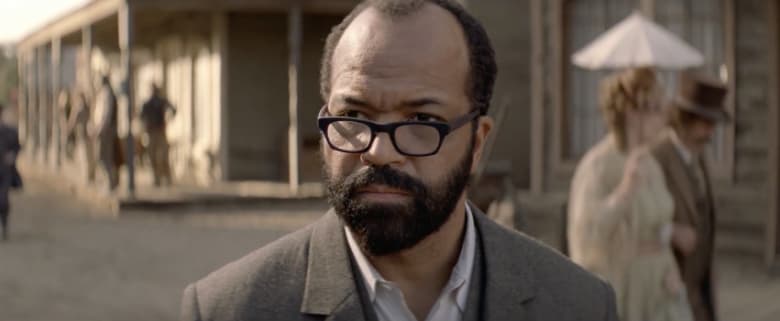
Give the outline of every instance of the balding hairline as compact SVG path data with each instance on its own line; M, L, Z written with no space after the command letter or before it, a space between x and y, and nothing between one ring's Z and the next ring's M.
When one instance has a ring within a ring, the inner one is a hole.
M376 0L368 0L368 7L373 8L385 15L391 18L401 18L415 13L421 9L429 1L421 0L384 0L380 1Z

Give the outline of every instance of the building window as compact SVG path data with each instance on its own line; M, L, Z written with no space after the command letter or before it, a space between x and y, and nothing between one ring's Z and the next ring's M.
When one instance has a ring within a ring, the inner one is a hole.
M723 0L655 0L655 20L662 25L684 39L703 54L706 62L697 71L727 82L729 77L726 56L726 50L725 38L726 32ZM729 152L729 147L727 143L727 129L720 125L708 150L709 158L716 166L725 161ZM675 87L675 75L671 72L663 72L662 78L669 89ZM669 96L674 94L672 89L667 90Z
M610 72L586 70L573 65L570 61L571 55L585 46L608 29L626 17L638 7L638 1L632 0L572 0L566 2L564 9L564 40L564 67L565 73L564 87L562 127L563 131L562 151L564 159L577 160L605 135L606 129L598 105L599 82Z

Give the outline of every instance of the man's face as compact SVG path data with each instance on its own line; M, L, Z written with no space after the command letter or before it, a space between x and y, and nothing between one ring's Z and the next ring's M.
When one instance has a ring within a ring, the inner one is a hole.
M366 9L349 26L335 49L331 66L331 91L326 108L329 115L359 118L382 124L407 121L447 122L471 112L471 106L467 93L467 83L469 68L468 51L462 29L452 15L437 6L428 4L415 13L401 18L390 18L371 8ZM465 184L480 158L482 147L492 123L487 117L479 117L476 129L469 123L446 136L437 154L423 157L407 156L396 150L388 133L378 133L368 150L362 153L346 153L334 150L326 143L322 144L330 203L351 230L365 252L375 256L395 253L413 246L440 228L457 208L463 208Z
M702 153L705 149L707 145L711 140L714 133L716 124L712 121L704 119L698 118L689 123L684 130L685 140L695 153Z

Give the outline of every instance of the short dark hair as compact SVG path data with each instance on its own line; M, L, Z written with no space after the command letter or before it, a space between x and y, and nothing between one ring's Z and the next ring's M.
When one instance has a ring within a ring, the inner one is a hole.
M401 17L415 12L428 3L433 3L453 14L464 32L469 52L469 69L467 94L471 101L472 109L478 109L482 115L486 114L489 108L497 72L494 51L486 31L479 22L458 3L452 0L365 0L353 9L342 22L333 28L327 39L321 64L320 89L323 99L327 102L331 88L331 65L334 51L344 32L359 14L369 7L375 8L382 13L394 17Z

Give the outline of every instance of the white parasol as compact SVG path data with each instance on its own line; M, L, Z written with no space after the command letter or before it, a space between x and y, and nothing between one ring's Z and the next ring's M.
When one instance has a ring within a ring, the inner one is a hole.
M572 58L574 64L587 69L614 69L638 67L653 67L676 70L702 65L704 61L702 54L674 34L653 22L637 11L632 14L597 38L587 46L574 54Z

